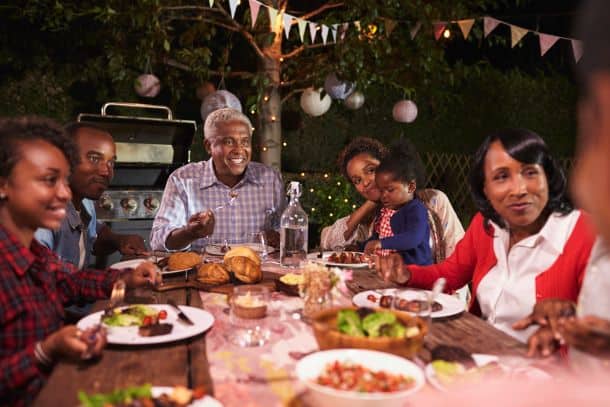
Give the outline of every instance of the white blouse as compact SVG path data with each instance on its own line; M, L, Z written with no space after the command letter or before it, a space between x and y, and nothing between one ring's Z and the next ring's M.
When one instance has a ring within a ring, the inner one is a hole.
M512 329L511 325L518 320L530 314L536 302L536 294L535 279L537 275L547 270L555 261L561 253L575 226L580 215L579 211L575 210L566 215L552 214L539 232L520 241L508 250L510 236L508 229L502 229L492 222L494 229L494 238L493 245L497 263L482 279L477 290L477 298L483 317L494 326L521 341L525 342L538 327L531 327L522 331L516 331Z

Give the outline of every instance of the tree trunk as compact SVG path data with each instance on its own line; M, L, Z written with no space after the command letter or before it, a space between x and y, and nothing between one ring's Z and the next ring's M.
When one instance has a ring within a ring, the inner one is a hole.
M276 24L271 28L275 33L273 42L268 46L263 49L265 57L260 60L260 70L268 81L268 85L260 101L258 125L259 139L261 142L261 151L260 156L263 163L281 171L281 153L282 145L281 122L281 97L280 92L281 64L280 59L282 55L282 48L283 32L280 24Z

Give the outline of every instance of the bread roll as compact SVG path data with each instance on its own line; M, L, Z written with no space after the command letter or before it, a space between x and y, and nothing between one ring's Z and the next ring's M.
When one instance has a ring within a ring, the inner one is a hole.
M192 252L178 252L170 255L168 261L168 270L172 271L175 270L182 270L191 268L201 263L202 259L200 255L196 253Z
M242 256L236 256L225 259L225 264L231 273L232 272L239 281L250 284L260 282L262 279L262 271L259 262L258 264L249 258Z
M216 263L210 263L208 264L204 264L199 267L197 271L197 281L203 284L212 285L227 284L230 280L230 275L227 269L223 265Z
M229 250L224 256L224 260L227 264L227 260L234 257L245 257L253 261L256 265L260 267L261 263L261 259L255 251L248 247L244 246L240 246Z

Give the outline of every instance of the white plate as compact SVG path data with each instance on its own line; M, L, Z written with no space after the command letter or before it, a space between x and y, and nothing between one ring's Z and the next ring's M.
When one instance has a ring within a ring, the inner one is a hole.
M177 341L197 335L209 329L214 324L214 317L208 312L199 308L181 305L180 308L194 323L194 325L186 325L178 320L177 313L173 308L168 305L158 304L147 305L159 311L164 310L168 313L167 318L164 322L171 323L173 326L172 332L166 335L146 337L138 335L138 326L120 327L113 327L108 329L107 340L109 344L132 345L142 345L163 343ZM77 324L78 328L83 330L96 325L100 323L101 317L104 311L99 311L82 318Z
M259 254L263 252L263 245L259 243L239 243L233 244L229 243L229 247L232 249L238 247L248 247L250 248ZM206 246L205 251L208 254L218 256L224 256L225 252L222 251L223 245L221 244L210 244ZM265 246L268 254L275 252L277 250L271 246Z
M531 361L527 360L523 366L513 368L503 363L504 360L495 355L485 354L471 354L477 367L481 367L493 362L498 362L500 367L507 375L506 380L511 380L514 376L518 376L527 380L548 380L553 377L541 369L531 366L526 365ZM431 385L441 391L445 392L449 390L445 385L439 381L436 375L436 372L431 363L428 363L424 370L427 379Z
M369 290L361 292L353 296L352 301L354 305L360 307L379 308L379 298L383 295L397 295L402 298L409 300L419 299L417 298L423 293L429 294L429 291L408 289L399 289L389 288L391 289L374 290ZM442 318L456 315L466 310L466 304L458 298L451 295L441 293L436 297L435 301L441 304L443 308L439 311L431 312L431 318ZM378 299L377 303L371 301L366 297L371 294L375 295Z
M196 400L192 403L187 405L187 407L222 407L222 405L219 401L212 397L207 395L201 399ZM158 397L164 394L169 394L173 391L173 387L164 387L154 386L151 390L153 397Z
M338 252L330 251L328 252L323 252L322 258L319 258L319 253L309 253L307 256L308 259L318 263L323 264L327 266L337 267L352 268L365 268L370 265L367 263L354 263L350 264L342 263L335 263L327 260L334 253L340 253ZM355 253L364 254L359 252Z
M168 275L180 273L184 273L192 269L193 269L193 267L184 269L174 270L169 270L167 266L163 268L160 270L161 275Z
M110 268L117 269L135 268L145 261L149 261L149 259L141 258L137 258L139 259L135 259L123 261L116 263L110 266Z
M298 378L309 390L315 405L339 407L374 406L402 406L407 405L406 400L410 395L418 391L425 383L424 375L421 368L411 361L391 354L375 351L360 349L336 349L317 352L304 357L297 363L295 371ZM354 391L344 391L335 389L315 383L315 379L323 372L326 366L334 361L347 362L354 362L374 371L383 371L393 374L400 374L412 377L415 381L415 385L410 389L398 392L388 393L365 393Z

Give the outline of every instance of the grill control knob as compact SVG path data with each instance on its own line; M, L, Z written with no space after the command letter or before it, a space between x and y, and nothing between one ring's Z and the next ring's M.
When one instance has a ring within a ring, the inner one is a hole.
M112 211L114 207L114 205L110 196L102 196L99 201L99 207L107 211Z
M149 210L154 212L155 211L159 208L160 204L160 202L158 198L154 197L147 197L143 202L144 206Z
M120 203L123 209L128 212L133 212L137 209L138 203L135 198L123 198Z

